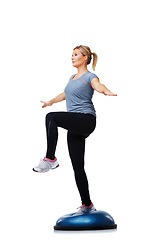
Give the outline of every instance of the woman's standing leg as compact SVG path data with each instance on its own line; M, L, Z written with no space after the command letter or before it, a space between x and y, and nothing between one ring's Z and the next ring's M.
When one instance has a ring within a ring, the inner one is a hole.
M72 165L74 170L76 183L81 197L82 204L86 204L84 205L89 206L91 205L88 182L86 174L84 168L84 162L85 144L85 137L81 135L76 134L71 131L68 131L67 139L68 143L69 152L72 163Z
M54 158L58 137L58 127L64 128L68 130L68 134L67 136L69 152L72 164L74 170L76 183L81 197L82 203L87 206L91 205L88 182L84 167L85 141L86 137L90 135L93 131L95 127L96 123L96 118L91 115L83 114L60 112L54 112L47 114L46 119L47 141L47 152L46 157L50 159Z

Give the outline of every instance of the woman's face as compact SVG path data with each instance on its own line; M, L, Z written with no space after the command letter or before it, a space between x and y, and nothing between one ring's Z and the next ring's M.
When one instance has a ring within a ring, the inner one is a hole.
M79 49L75 49L74 51L73 49L72 58L72 63L74 67L77 67L87 64L87 56L83 56L83 55Z

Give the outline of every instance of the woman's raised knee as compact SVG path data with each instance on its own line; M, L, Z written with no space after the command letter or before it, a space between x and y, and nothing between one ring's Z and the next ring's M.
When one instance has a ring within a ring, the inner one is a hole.
M49 121L54 119L54 112L50 112L48 113L47 113L46 117L46 121Z

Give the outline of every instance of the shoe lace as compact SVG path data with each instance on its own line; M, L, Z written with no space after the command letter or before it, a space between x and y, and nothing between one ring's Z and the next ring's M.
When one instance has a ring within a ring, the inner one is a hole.
M45 161L45 158L41 158L40 161L39 166L44 166L42 165L47 164L47 161Z
M40 164L42 162L44 162L44 158L41 158L40 160Z
M82 205L77 208L77 209L81 209L85 207L85 204Z

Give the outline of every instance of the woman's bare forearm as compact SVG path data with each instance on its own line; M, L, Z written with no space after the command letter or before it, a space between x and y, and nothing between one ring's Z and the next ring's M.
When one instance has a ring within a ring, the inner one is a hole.
M65 92L64 92L60 94L54 98L49 101L51 105L55 103L57 103L65 100Z
M99 83L96 90L100 93L106 92L110 93L112 92L108 89L107 88L104 84Z
M112 96L116 96L118 95L113 93L107 88L106 87L104 84L101 84L98 78L94 78L91 82L92 88L97 91L97 92L102 93L105 95Z

